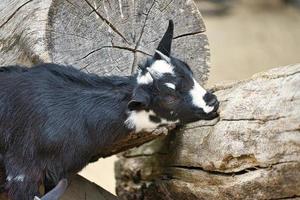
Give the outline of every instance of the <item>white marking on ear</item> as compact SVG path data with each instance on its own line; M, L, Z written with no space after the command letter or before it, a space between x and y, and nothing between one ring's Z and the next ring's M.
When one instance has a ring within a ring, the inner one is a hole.
M176 88L175 84L171 83L165 83L166 86L174 90L176 89Z
M150 75L154 75L152 76L159 78L164 75L162 74L169 73L172 75L175 75L174 71L174 67L164 60L156 60L151 66L146 69L152 74Z
M170 63L170 57L169 57L165 55L161 52L157 50L155 50L156 53L160 55L161 58L169 63Z
M150 110L151 111L140 110L142 111L131 111L128 117L125 122L125 125L130 129L134 129L136 133L144 130L150 132L148 131L155 130L161 124L166 124L166 125L178 123L179 122L178 120L174 121L171 121L161 118L160 117L161 121L162 122L156 123L150 120L150 115L157 116L154 112Z
M207 113L211 112L214 108L213 106L207 106L205 101L204 99L204 95L208 92L205 89L201 87L199 83L193 78L194 85L192 89L191 89L189 93L190 93L192 99L192 103L196 106L203 109L204 112Z
M141 75L141 73L138 74L137 79L137 83L140 84L149 84L153 82L153 78L151 76L149 72L145 73L147 74Z

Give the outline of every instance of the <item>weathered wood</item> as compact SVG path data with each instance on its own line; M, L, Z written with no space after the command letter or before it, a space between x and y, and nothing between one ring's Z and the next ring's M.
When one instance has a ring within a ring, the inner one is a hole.
M0 66L16 64L31 65L42 62L51 62L72 65L82 70L103 75L128 75L134 72L137 64L153 54L156 47L167 27L168 19L173 19L175 26L175 34L173 42L173 55L188 62L192 68L200 82L207 80L209 55L207 38L204 33L205 29L200 13L192 0L167 1L163 0L108 0L104 1L99 0L0 0ZM105 147L98 157L105 157L133 147L138 146L159 136L161 134L141 133L139 134L131 134L126 138L119 138L114 145ZM81 195L76 195L72 199L77 199Z
M140 148L128 151L122 154L116 166L117 192L122 199L268 199L295 198L300 197L300 65L295 65L273 69L265 73L257 74L248 80L230 84L225 84L214 87L215 93L221 102L219 119L207 122L203 121L191 124L176 133L142 146Z
M205 29L200 13L192 0L169 1L157 0L136 1L126 0L113 0L109 1L93 0L70 0L66 1L54 0L3 0L0 4L0 65L19 63L33 64L39 62L52 62L66 64L71 64L86 71L101 74L130 74L134 71L138 63L153 53L166 28L169 19L173 19L175 23L175 33L173 47L173 55L188 61L198 77L203 80L207 79L209 53L207 39L204 33Z

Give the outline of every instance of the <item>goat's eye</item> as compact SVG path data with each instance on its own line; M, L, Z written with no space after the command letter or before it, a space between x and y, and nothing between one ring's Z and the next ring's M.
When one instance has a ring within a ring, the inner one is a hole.
M160 97L159 104L162 108L172 109L174 105L175 107L176 103L177 105L178 99L175 95L169 95L165 96L161 98Z

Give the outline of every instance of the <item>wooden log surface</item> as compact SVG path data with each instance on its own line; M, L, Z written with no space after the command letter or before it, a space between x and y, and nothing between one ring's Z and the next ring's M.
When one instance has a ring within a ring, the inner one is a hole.
M38 63L49 62L71 65L88 73L96 73L100 75L128 75L134 73L138 64L153 54L167 27L168 19L173 19L175 26L175 34L173 40L172 55L188 62L195 73L198 80L203 83L207 80L208 72L209 54L208 43L202 18L193 0L180 0L176 1L154 0L70 0L63 1L58 0L0 0L0 66L16 64L31 66ZM139 134L131 134L126 138L121 138L111 146L105 147L98 157L106 157L133 147L138 146L159 136L161 134L141 133ZM70 190L77 185L72 184ZM80 195L75 195L78 199Z
M88 72L93 72L103 75L113 74L118 75L130 74L134 72L137 64L153 53L166 29L169 19L173 19L175 24L175 33L173 43L173 55L187 61L191 66L200 80L207 80L209 54L207 38L204 33L205 29L200 13L192 0L165 1L161 0L141 0L137 1L123 0L70 0L66 1L54 0L2 0L0 4L0 64L4 65L16 63L23 63L33 64L41 62L52 62L64 64L71 64Z
M300 64L272 69L267 72L254 75L251 79L230 84L220 84L213 88L220 101L220 119L209 121L202 121L188 125L181 130L162 139L158 139L140 147L123 153L116 165L117 193L123 199L145 199L149 200L164 199L183 199L187 200L204 199L300 199Z

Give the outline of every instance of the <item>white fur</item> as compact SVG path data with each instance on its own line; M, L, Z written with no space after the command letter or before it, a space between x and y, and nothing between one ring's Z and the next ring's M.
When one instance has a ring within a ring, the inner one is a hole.
M22 174L17 176L14 178L14 180L22 182L24 181L25 175Z
M145 75L141 75L140 72L137 77L137 83L141 85L144 84L149 84L153 82L153 80L149 72L148 71Z
M6 179L7 181L11 181L12 180L12 176L10 175L8 175Z
M173 75L175 75L174 71L174 67L170 64L169 63L170 58L169 58L160 52L158 51L156 52L163 56L164 60L157 60L149 67L147 67L148 72L146 74L142 75L141 76L141 71L138 72L137 81L138 84L149 84L153 83L153 76L157 78L158 78L162 77L165 73L169 73Z
M196 106L203 109L204 112L207 113L211 112L214 108L213 106L207 106L205 101L204 99L204 95L208 92L203 88L202 88L198 82L194 79L193 78L194 84L193 88L189 92L192 98L192 103Z
M161 122L160 123L156 123L150 120L149 116L152 115L156 116L156 115L153 111L149 110L151 111L140 110L142 111L132 111L130 112L128 117L125 122L125 124L128 128L133 129L136 131L134 132L139 132L144 130L149 131L156 129L160 124L174 124L178 122L179 121L169 121L165 119L161 118Z
M166 86L174 90L176 89L176 88L175 84L171 83L165 83Z
M12 175L8 175L6 179L8 180L6 181L11 181L11 180L23 182L25 177L25 176L26 175L22 174L15 177L10 176Z
M166 73L171 73L169 74L175 75L174 71L174 67L166 61L164 60L156 60L151 66L147 68L150 73L156 77L158 77L158 78L162 76Z
M132 111L129 115L129 116L125 122L126 126L131 129L135 129L136 132L139 132L143 130L144 129L154 129L159 125L156 123L152 122L149 118L150 115L154 115L153 111L150 111L148 112L144 110L140 110L142 111Z

